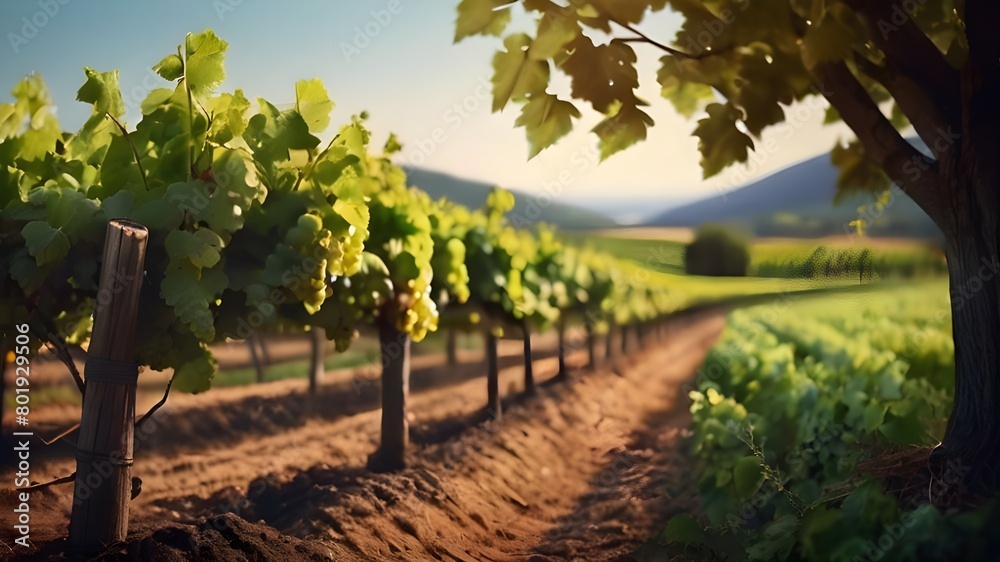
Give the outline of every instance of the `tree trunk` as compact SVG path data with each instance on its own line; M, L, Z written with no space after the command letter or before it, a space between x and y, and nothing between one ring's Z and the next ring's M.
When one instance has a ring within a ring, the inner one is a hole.
M318 382L325 372L325 354L326 338L325 329L318 327L313 327L310 333L311 337L311 349L309 373L309 394L314 396L317 392Z
M498 366L498 337L489 329L487 329L485 340L487 364L487 389L488 393L487 410L494 419L500 419L502 415L501 399L499 389Z
M627 358L628 350L628 325L623 323L620 327L620 346L622 355Z
M446 346L447 364L451 366L457 365L458 361L457 356L457 330L453 329L449 329L447 332Z
M264 365L272 365L272 360L266 342L267 338L262 335L254 335L260 348L261 354L261 358Z
M386 322L378 322L378 327L382 368L381 392L382 396L381 423L381 442L379 450L369 459L369 468L378 471L387 471L400 469L406 466L405 456L409 438L406 406L409 389L410 361L410 336L400 331L393 325Z
M994 480L995 464L1000 454L1000 357L997 350L1000 343L1000 282L996 234L991 238L982 235L987 228L971 226L949 238L947 254L949 269L956 378L954 403L943 442L935 452L935 460L944 461L945 466L937 465L944 470L954 469L956 465L969 470L968 481L994 488L999 483Z
M640 322L635 324L635 328L637 339L637 345L640 350L645 348L645 327L644 323Z
M134 436L135 404L138 368L135 362L135 338L139 296L142 285L144 260L148 233L141 225L122 220L114 220L108 223L98 294L107 296L106 303L99 299L94 315L94 324L85 370L86 382L76 456L77 469L69 531L70 545L79 551L90 552L125 539L128 531L129 504L133 493L131 472Z
M614 345L615 325L613 322L609 322L608 331L605 339L606 343L605 352L605 358L610 361L614 359Z
M256 347L254 343L255 337L256 336L252 335L245 340L251 357L251 361L256 373L256 379L257 383L261 383L265 382L265 374L263 366L257 353Z
M531 348L531 335L529 323L526 319L522 324L523 332L524 375L524 391L529 394L535 392L535 383L533 374L533 370Z
M558 367L557 378L564 381L568 375L566 367L565 354L565 322L560 318L557 328L558 342Z
M596 338L593 325L589 321L585 324L589 366L592 370L597 368L596 345Z

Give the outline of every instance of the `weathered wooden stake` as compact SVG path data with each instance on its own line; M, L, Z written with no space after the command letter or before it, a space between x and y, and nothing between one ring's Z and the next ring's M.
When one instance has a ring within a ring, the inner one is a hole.
M533 371L531 347L531 335L529 322L525 319L522 324L523 330L523 343L524 365L524 391L527 393L533 393L535 390L535 383L533 375Z
M82 551L92 551L125 539L128 531L129 503L132 497L132 476L133 433L138 367L135 362L136 322L148 233L145 227L127 220L117 219L109 222L106 235L94 323L85 370L86 382L76 456L77 465L73 503L69 531L71 546Z
M326 338L325 329L318 327L313 327L310 332L311 338L311 348L309 374L309 395L316 395L319 379L325 374L325 356Z
M500 419L502 415L501 399L500 395L499 384L498 351L498 338L489 327L486 332L485 340L487 363L487 391L488 395L487 408L495 419Z

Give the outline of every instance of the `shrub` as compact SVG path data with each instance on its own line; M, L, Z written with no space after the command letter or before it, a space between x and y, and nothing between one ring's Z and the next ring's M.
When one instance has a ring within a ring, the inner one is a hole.
M699 228L694 239L685 249L685 269L688 274L714 276L746 276L750 261L750 255L747 242L735 233L722 227L710 226Z

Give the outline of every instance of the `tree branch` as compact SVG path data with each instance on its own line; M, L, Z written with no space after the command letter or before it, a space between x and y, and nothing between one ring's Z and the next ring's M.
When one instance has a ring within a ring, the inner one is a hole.
M855 51L853 61L862 72L885 87L903 112L913 125L917 133L931 151L935 158L940 160L943 154L952 148L951 144L942 144L941 139L953 128L948 120L931 98L910 79L896 70L893 63L887 60L886 66L879 65ZM945 141L952 140L945 137Z
M160 401L153 405L134 425L135 428L138 428L161 407L165 404L168 398L174 378L173 374L165 387L165 391Z
M943 202L938 186L937 163L929 159L903 138L884 115L865 89L843 61L822 63L813 68L811 72L821 92L837 110L844 121L856 134L868 156L939 225L945 220Z
M18 491L30 492L40 490L52 486L72 482L76 480L76 471L68 476L57 478L49 482L37 484L23 488L19 488Z
M85 384L69 352L68 346L59 335L53 332L48 332L46 339L46 344L50 349L68 368L81 394L84 394L85 388Z
M105 114L119 129L130 148L135 161L146 191L149 191L149 187L139 154L126 129L116 118L109 113Z
M610 20L635 34L636 37L615 38L613 41L628 43L629 42L639 42L648 44L654 46L671 55L692 60L697 60L718 54L723 51L713 51L711 46L707 46L700 53L690 53L683 51L677 49L653 39L630 24L624 24L614 20Z
M952 125L959 126L962 112L959 72L950 65L937 47L896 0L847 0L847 4L864 18L868 26L870 39L885 55L891 64L923 90ZM900 22L899 13L904 16Z

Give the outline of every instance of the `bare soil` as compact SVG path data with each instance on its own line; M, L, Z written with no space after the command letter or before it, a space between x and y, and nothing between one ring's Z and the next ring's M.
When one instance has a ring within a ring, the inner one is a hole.
M392 474L375 474L364 469L367 456L376 449L379 429L378 380L357 374L329 376L318 397L307 396L304 381L295 380L174 398L156 427L139 429L134 474L142 479L142 493L133 501L129 540L102 553L107 560L596 560L658 559L655 539L671 515L697 507L690 462L681 450L689 419L682 384L690 378L725 325L723 312L711 311L672 320L664 338L612 365L593 371L583 369L585 351L570 354L571 378L565 382L552 382L557 360L548 353L535 361L535 377L542 382L534 396L521 396L523 369L515 356L507 354L501 374L501 387L508 394L501 420L489 419L482 413L487 386L478 362L454 366L423 364L413 374L410 414L413 446L408 468ZM61 485L32 493L32 540L37 548L31 559L62 559L73 485ZM66 443L50 446L32 465L32 479L41 481L73 472L72 448ZM0 509L10 514L12 493L0 491ZM4 524L0 538L10 545L10 527ZM3 469L0 479L11 482L12 470Z

